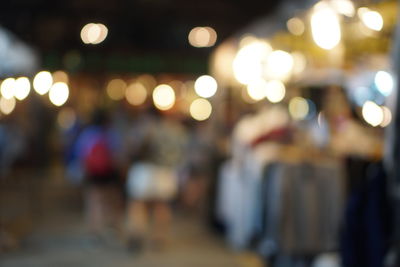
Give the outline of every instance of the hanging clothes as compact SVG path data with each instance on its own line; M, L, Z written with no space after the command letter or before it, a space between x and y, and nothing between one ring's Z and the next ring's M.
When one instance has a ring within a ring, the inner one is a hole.
M388 200L387 187L387 177L382 162L372 163L360 158L350 158L347 160L348 166L348 180L352 181L346 206L344 223L341 238L341 254L343 267L356 267L360 266L371 267L379 267L384 266L384 260L389 247L392 230L391 222L392 216ZM358 173L354 172L358 169Z

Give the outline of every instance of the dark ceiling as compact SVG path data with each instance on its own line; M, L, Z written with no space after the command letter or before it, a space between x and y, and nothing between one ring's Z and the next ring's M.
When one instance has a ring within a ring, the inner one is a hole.
M200 49L190 47L187 41L187 36L190 29L196 26L211 26L217 31L219 43L253 20L269 13L275 8L279 0L203 0L199 1L177 0L67 0L63 1L47 0L11 0L3 3L0 12L0 25L8 29L28 44L37 49L42 55L50 52L63 54L71 50L83 53L93 52L98 53L115 53L144 54L155 53L166 55L184 55L189 56L199 54L207 55L212 50L206 48ZM85 46L80 39L80 30L88 22L99 22L105 24L109 30L108 38L102 43L96 46Z

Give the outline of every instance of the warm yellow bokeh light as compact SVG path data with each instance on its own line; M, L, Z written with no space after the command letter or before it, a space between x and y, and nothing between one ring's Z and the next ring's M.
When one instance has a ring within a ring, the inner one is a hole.
M107 27L103 24L99 23L95 24L96 23L89 23L83 27L80 34L81 36L82 41L86 44L98 44L104 41L108 35L108 31Z
M242 48L255 42L258 42L259 40L256 36L249 34L245 34L247 35L242 36L239 42L239 47Z
M20 101L24 99L29 95L31 87L29 79L26 77L21 77L17 79L16 80L14 86L14 95L16 99L20 100Z
M270 79L287 80L290 76L293 69L293 67L294 63L292 55L284 51L280 50L276 50L269 54L267 61L266 67L264 71L266 76Z
M204 76L201 76L196 80L194 85L195 91L200 97L207 98L214 96L217 91L218 86L216 81L212 76L206 75L202 75Z
M135 82L131 84L127 88L125 96L128 102L129 103L136 106L141 105L146 101L147 96L147 92L146 88L143 84L138 82Z
M271 46L268 42L259 40L255 40L248 43L241 48L236 55L232 65L235 78L239 83L246 85L255 80L262 78L263 74L263 66L264 62L272 50Z
M53 78L50 72L44 71L40 71L42 72L37 73L33 81L33 87L36 92L41 95L43 95L47 93L50 89L53 83Z
M53 82L53 83L62 82L68 84L69 82L69 78L67 73L63 71L59 70L60 71L57 71L52 74Z
M113 100L117 101L121 100L125 97L125 93L127 86L127 84L121 79L112 79L108 84L106 90L108 96Z
M193 46L196 47L210 47L215 45L217 38L217 34L215 30L213 28L209 27L194 27L190 32L188 36L189 43Z
M303 34L305 30L305 26L303 21L299 18L295 17L290 19L289 19L286 24L289 31L291 33L294 35L295 35L299 36Z
M212 113L212 106L210 102L208 100L200 98L193 101L190 106L190 114L192 117L193 118L198 121L203 121L208 119Z
M53 104L56 106L61 106L68 100L69 94L69 88L67 84L63 82L58 82L53 84L49 91L49 98L52 104Z
M62 108L58 114L57 119L58 124L60 127L61 128L65 130L70 129L74 124L76 120L76 114L74 110L70 107L65 107L67 108Z
M335 11L327 4L323 2L321 2L315 6L313 12L311 19L311 25L312 35L315 42L318 46L326 50L330 50L337 46L340 42L341 38L341 30L340 25L339 18Z
M272 103L277 103L283 100L285 96L286 91L285 86L281 81L277 80L272 80L268 82L267 81L265 94L267 99Z
M358 14L363 24L368 28L375 31L379 31L382 30L384 22L382 17L381 14L376 11L373 11L365 7L363 7L358 9Z
M15 108L16 104L16 101L14 97L8 98L9 99L2 97L0 99L0 110L3 114L7 115L11 113Z
M392 114L389 108L385 106L380 107L382 108L383 114L383 120L380 124L381 127L386 127L391 123L392 119Z
M362 109L362 114L365 121L372 126L375 127L381 124L384 120L384 113L381 107L375 103L371 101L366 101L363 106Z
M307 64L307 60L305 56L302 53L298 52L294 52L292 53L291 53L293 60L293 70L292 70L294 75L300 75L306 68Z
M250 83L247 87L247 93L250 97L251 99L255 101L259 101L265 98L266 97L267 83L266 81L262 79L258 79Z
M141 74L136 80L136 82L138 82L145 86L148 91L149 91L156 87L157 85L157 81L154 76L153 76L149 74Z
M175 102L175 93L174 91L170 86L165 84L161 84L155 88L152 95L154 104L158 109L162 110L166 110L170 109L174 106Z
M10 99L14 97L15 83L15 79L13 78L6 78L2 83L0 87L0 91L3 98Z
M309 106L307 100L301 97L295 97L289 101L289 112L293 119L297 120L301 120L306 118L309 112Z

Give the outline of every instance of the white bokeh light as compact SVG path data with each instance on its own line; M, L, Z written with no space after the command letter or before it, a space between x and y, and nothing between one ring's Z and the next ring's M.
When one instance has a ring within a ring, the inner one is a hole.
M384 118L384 113L381 107L375 103L371 101L366 101L363 106L362 109L362 114L365 121L372 126L375 127L379 125L383 122Z
M21 77L17 79L16 80L14 86L14 95L16 99L21 100L25 99L29 94L30 92L31 87L29 79L26 77Z
M10 99L14 97L15 81L15 79L13 78L7 78L1 83L0 90L2 96L7 99Z
M201 76L196 80L194 85L195 91L200 97L207 98L214 96L217 91L218 87L216 80L212 77L208 75L204 75L202 76Z
M158 109L163 110L168 110L172 108L174 106L176 98L175 97L175 93L171 86L165 84L161 84L154 89L153 94L153 100L154 104Z
M362 7L358 9L358 14L363 24L368 28L375 31L379 31L382 30L384 22L382 17L381 14L376 11L373 11L365 7Z
M340 42L341 38L341 30L340 25L339 18L335 11L326 3L321 2L315 6L311 18L311 25L312 35L315 42L318 46L324 49L330 50L337 46Z
M391 74L385 71L378 71L375 76L375 77L374 81L377 88L384 96L388 96L392 93L394 86L394 80Z
M281 81L277 80L272 80L266 83L266 91L265 93L268 100L272 103L277 103L283 100L285 96L286 91L285 86Z
M53 83L53 78L50 72L44 71L40 71L42 72L37 73L33 81L33 87L36 92L40 95L43 95L47 93L50 89Z
M294 63L292 55L284 51L280 50L276 50L271 53L268 57L265 71L265 75L270 79L272 79L285 80L289 78L291 73L292 72Z
M265 98L266 97L267 83L265 80L261 79L257 79L249 84L248 86L247 84L247 93L250 98L255 101L259 101Z
M67 84L62 82L58 82L54 84L53 85L49 92L49 98L51 102L52 103L56 106L62 106L68 100L69 94L69 88Z
M258 40L253 38L245 43L243 47L240 48L233 61L233 66L232 64L235 79L240 83L246 85L255 80L259 79L263 77L263 66L267 57L271 53L272 49L269 43L265 41Z

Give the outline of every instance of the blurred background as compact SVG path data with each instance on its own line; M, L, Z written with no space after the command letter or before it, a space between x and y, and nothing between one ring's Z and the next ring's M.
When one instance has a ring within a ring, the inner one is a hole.
M279 1L207 0L195 2L176 0L79 0L61 1L39 0L16 0L3 3L0 12L0 266L126 266L361 267L400 267L400 172L397 166L400 159L398 84L400 49L397 0L283 0Z

